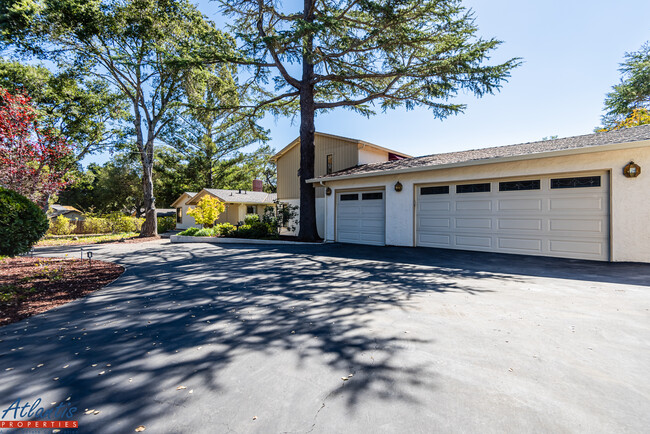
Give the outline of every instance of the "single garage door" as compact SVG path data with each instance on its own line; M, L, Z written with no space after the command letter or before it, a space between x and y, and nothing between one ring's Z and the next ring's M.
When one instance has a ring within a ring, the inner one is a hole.
M593 174L541 176L519 179L501 179L478 182L463 182L420 186L417 190L417 217L416 238L418 246L487 251L599 260L609 260L609 178L607 172Z
M385 245L385 198L384 191L371 191L347 192L337 193L336 214L336 238L337 242L376 245Z

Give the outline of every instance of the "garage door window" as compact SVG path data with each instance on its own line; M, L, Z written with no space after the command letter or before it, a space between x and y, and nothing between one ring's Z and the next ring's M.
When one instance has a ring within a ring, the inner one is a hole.
M477 184L456 185L456 193L468 193L491 192L491 183L481 183Z
M449 186L433 186L431 187L424 187L420 189L420 194L423 195L432 195L445 194L449 194Z
M540 190L540 180L526 180L522 181L499 182L499 191L510 191L533 190Z
M340 200L343 201L354 201L358 200L358 194L343 194L340 196Z
M373 193L363 193L362 196L362 200L380 200L383 198L383 194L380 192L377 192Z
M601 176L590 176L588 177L577 177L567 178L551 179L551 189L570 188L601 187Z

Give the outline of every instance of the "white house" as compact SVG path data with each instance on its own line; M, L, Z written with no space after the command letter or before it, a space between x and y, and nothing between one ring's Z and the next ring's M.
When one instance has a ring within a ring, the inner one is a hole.
M642 175L641 170L650 166L650 125L620 130L545 141L365 164L319 176L309 181L319 188L325 187L323 204L324 216L324 238L329 241L379 245L416 246L612 261L650 262L650 173Z

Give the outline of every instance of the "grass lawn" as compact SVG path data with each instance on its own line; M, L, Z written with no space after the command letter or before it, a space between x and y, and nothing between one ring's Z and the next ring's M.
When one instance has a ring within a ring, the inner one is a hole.
M89 235L77 235L55 236L48 235L41 239L35 246L56 246L65 245L88 244L94 244L106 242L113 242L123 240L132 239L138 237L140 233L134 232L128 232L124 233L107 234ZM146 240L150 240L148 237Z

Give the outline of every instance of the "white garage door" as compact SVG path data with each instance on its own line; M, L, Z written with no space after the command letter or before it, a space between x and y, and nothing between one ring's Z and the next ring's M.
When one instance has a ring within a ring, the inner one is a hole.
M496 180L477 182L463 182L419 187L417 193L417 246L501 252L598 260L609 260L609 183L608 174L604 172L577 176L563 175L542 176L531 178Z
M376 245L385 245L385 202L384 191L361 191L359 192L349 192L337 193L336 224L336 238L337 242Z

